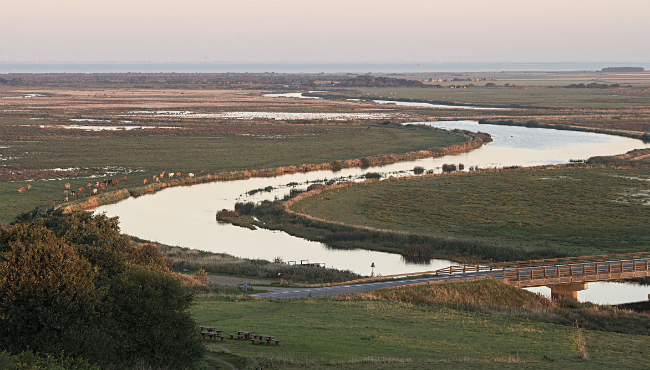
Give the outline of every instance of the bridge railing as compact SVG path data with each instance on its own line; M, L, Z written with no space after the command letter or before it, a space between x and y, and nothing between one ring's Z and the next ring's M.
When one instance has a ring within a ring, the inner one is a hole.
M531 267L553 265L559 265L575 263L598 262L650 258L650 252L633 252L633 253L598 255L588 256L568 257L548 259L544 259L523 261L517 261L497 263L490 263L489 265L496 269Z
M608 262L618 263L622 260L650 259L650 252L638 252L632 253L603 255L572 257L523 261L518 261L498 263L487 263L467 264L452 266L436 270L390 275L371 277L338 283L309 285L313 287L345 285L404 279L412 277L451 275L463 273L494 271L494 273L489 275L489 278L506 279L514 279L513 271L523 268L540 267L529 274L533 274L533 276L543 276L545 270L548 272L560 265ZM557 272L561 275L565 272ZM597 267L598 270L603 267ZM546 270L542 269L547 266Z
M543 266L524 267L513 269L505 269L488 275L488 278L513 281L536 280L592 275L611 274L618 274L627 272L646 271L650 271L650 259L639 259L612 261L591 262L575 263L567 265Z
M385 281L403 279L411 277L416 277L440 275L450 275L460 273L487 271L493 271L494 268L486 264L463 264L465 265L450 266L442 269L427 271L389 275L385 275L359 279L338 283L311 285L309 286L332 286L356 284L380 281Z

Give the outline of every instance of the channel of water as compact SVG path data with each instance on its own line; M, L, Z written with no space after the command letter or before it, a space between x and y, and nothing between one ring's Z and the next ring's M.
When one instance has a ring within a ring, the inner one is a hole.
M436 104L421 102L409 102L375 99L362 99L352 98L345 100L352 101L371 101L378 104L394 104L400 106L422 107L431 108L458 109L483 110L510 110L513 108L486 107L474 106L462 106L452 105ZM279 97L288 98L311 99L323 99L322 97L312 96L306 96L301 93L281 93L279 94L266 94L262 96L266 97L279 98ZM324 91L309 91L309 93L315 93L322 92Z
M253 230L218 223L214 217L219 209L232 209L237 201L259 201L284 196L291 188L302 189L314 182L335 179L358 180L365 172L379 172L387 176L412 176L415 165L439 173L443 163L464 164L467 169L471 166L486 167L521 166L567 163L571 159L584 159L597 155L613 155L648 146L639 140L592 133L491 125L480 125L475 121L446 121L421 123L447 129L463 129L490 133L495 140L474 151L458 155L402 162L380 167L345 169L337 172L325 171L292 174L274 178L254 178L243 180L202 184L189 187L170 188L154 194L125 200L115 204L99 207L96 212L105 212L109 216L119 216L122 232L145 239L201 250L226 253L249 258L261 258L269 260L279 257L286 261L306 260L324 263L329 267L351 270L364 275L370 275L370 264L375 263L375 273L384 275L435 270L455 263L443 260L433 260L425 264L411 264L398 255L373 251L333 249L323 244L294 237L283 232L259 229ZM632 284L591 283L589 290L579 293L578 298L614 304L646 299L650 289ZM603 286L616 287L617 294L591 296ZM269 187L273 187L272 191L247 195L248 191Z

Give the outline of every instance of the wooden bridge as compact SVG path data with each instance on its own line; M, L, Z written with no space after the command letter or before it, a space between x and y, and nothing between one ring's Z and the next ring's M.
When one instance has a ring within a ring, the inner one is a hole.
M417 277L438 276L448 275L450 279L438 280L415 281L406 285L412 286L419 285L494 279L520 288L546 286L550 288L552 297L577 297L577 292L586 289L589 282L612 281L646 277L650 276L650 252L575 257L483 264L468 264L453 266L438 270L386 276L381 276L345 282L339 285L344 285L382 281L398 280Z
M589 282L619 280L650 276L650 253L631 253L626 254L578 257L486 264L469 264L453 266L438 270L367 278L333 284L313 285L296 290L290 289L257 294L258 297L281 298L315 297L366 292L384 288L388 288L492 279L522 288L526 287L549 286L553 297L577 297L577 292L586 289Z

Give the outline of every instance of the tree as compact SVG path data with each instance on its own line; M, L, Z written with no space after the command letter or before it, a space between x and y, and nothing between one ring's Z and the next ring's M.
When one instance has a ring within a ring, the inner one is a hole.
M149 366L179 369L191 367L202 357L203 348L195 331L195 323L187 311L192 303L192 296L186 292L180 280L168 274L151 267L142 267L138 266L127 270L112 281L109 294L112 315L115 327L123 336L119 351L123 361L128 364L133 364L143 360Z
M193 297L187 293L179 278L170 274L165 260L156 246L148 244L138 250L130 244L130 239L120 234L117 219L85 212L63 213L51 210L34 210L22 215L9 227L0 227L0 348L16 353L29 349L56 356L64 353L96 363L107 369L121 369L140 363L150 366L178 368L192 368L198 365L203 349L194 330L196 324L187 312Z
M8 248L1 256L0 271L0 347L16 352L28 349L59 355L64 352L75 354L88 348L87 335L95 330L97 322L94 308L101 296L93 283L99 272L84 258L79 256L74 248L59 239L50 231L42 227L30 228L20 225L11 230L3 229L2 236Z

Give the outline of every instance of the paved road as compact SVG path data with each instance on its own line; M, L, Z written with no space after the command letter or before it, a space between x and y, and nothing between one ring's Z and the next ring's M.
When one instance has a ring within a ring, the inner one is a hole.
M265 298L298 298L327 296L365 292L372 291L387 287L396 287L413 284L422 283L429 281L440 281L451 282L473 277L478 277L492 274L497 271L483 271L479 272L457 273L456 274L437 277L392 281L367 283L363 284L317 288L305 288L301 289L276 287L270 292L252 295ZM628 272L647 271L649 258L635 258L637 259L585 262L581 262L559 265L537 266L533 269L546 268L571 268L569 275L573 276L573 266L577 269L578 273L586 266L594 267L595 265L607 267L608 273L617 273ZM525 281L527 274L532 274L531 267L521 267L519 268L509 268L505 271L525 271L523 277ZM549 278L557 277L551 274ZM611 276L605 280L612 280ZM628 264L633 262L632 267ZM563 275L560 277L567 277L567 275ZM613 263L615 266L608 266ZM628 263L624 267L623 263ZM621 277L615 277L617 280ZM637 263L641 264L640 268ZM261 287L262 290L267 288Z
M317 297L356 293L372 291L387 287L395 287L424 282L431 281L452 281L472 277L488 275L493 272L487 271L482 272L462 273L446 276L425 278L394 281L368 283L362 284L316 288L303 288L299 289L293 288L277 288L272 292L251 295L262 298L294 298ZM268 289L265 287L260 287L260 289Z

